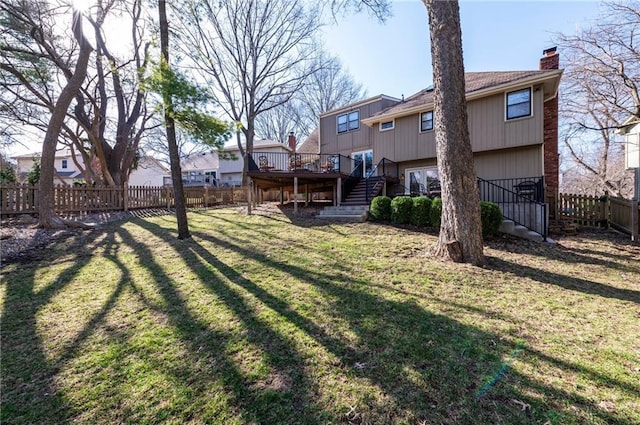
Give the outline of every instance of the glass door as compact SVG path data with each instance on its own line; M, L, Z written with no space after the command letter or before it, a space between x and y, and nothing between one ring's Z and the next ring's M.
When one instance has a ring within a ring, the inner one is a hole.
M373 153L372 149L367 151L355 152L352 155L352 172L360 165L362 164L362 173L361 177L366 177L372 172L373 168Z
M426 195L431 197L440 196L440 186L437 167L424 167L422 168L407 169L405 172L405 181L408 183L404 191L413 196Z

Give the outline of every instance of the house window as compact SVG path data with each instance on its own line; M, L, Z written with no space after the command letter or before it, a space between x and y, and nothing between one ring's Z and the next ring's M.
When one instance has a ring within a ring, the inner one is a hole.
M68 167L68 160L64 159L61 162L61 168L63 169L67 169Z
M529 88L506 93L506 119L508 120L523 117L531 116L531 89Z
M433 115L433 111L427 111L429 112L424 112L420 114L420 131L423 132L433 130L434 126Z
M349 131L357 130L359 127L359 111L354 111L349 113L340 115L337 118L337 123L338 133L343 133Z
M382 131L389 130L394 128L394 122L392 119L391 121L381 122L380 125L380 131Z

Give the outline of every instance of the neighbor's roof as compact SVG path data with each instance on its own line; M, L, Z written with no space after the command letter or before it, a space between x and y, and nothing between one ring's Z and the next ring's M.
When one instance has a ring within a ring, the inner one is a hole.
M317 127L304 141L301 145L297 147L296 151L297 153L312 154L318 154L320 150L319 139L319 130Z
M634 115L631 115L616 131L617 133L623 135L629 133L635 126L640 124L640 118Z
M545 101L556 97L560 78L563 70L534 70L530 71L507 71L485 72L471 72L465 73L466 100L471 100L501 92L512 88L541 83L545 84ZM384 119L391 119L416 113L432 107L434 103L434 92L432 88L427 88L409 97L403 102L379 112L368 118L362 119L363 124L372 125Z
M75 178L82 178L83 176L81 172L75 171L56 171L56 173L59 177L64 178L68 178L70 177Z
M181 161L181 165L182 171L201 170L207 170L216 169L219 167L219 163L218 154L215 152L204 152L197 154L191 155L185 158Z

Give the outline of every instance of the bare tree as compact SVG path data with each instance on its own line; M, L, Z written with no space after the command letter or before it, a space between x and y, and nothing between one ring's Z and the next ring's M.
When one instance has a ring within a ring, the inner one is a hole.
M75 95L75 104L72 110L68 110L63 121L58 141L81 154L87 167L80 167L87 180L98 179L111 185L120 186L127 180L138 153L138 148L152 113L146 109L145 94L139 86L147 65L149 44L142 39L142 12L141 1L106 0L91 8L94 18L87 14L90 24L89 31L93 36L96 52L93 65L88 67L89 77L84 80L80 90ZM0 120L6 123L21 123L42 133L46 133L55 102L62 89L61 83L69 79L73 73L72 65L78 53L57 28L64 13L64 2L31 0L6 2L0 5L0 12L4 16L8 31L2 33L0 47L0 68L4 71L0 77L1 95ZM115 14L128 16L131 27L132 56L124 60L110 51L102 28L106 19ZM100 177L87 165L97 161Z
M640 120L640 49L637 42L640 31L640 3L636 1L618 1L604 4L604 8L596 23L574 35L558 34L558 42L566 59L560 98L561 131L568 158L564 165L575 163L583 170L579 175L585 176L584 182L592 183L589 193L600 194L606 191L622 196L631 196L632 188L628 183L631 178L630 172L625 172L619 159L622 146L615 132L627 119L634 117Z
M69 106L79 91L86 76L89 60L93 49L87 40L83 28L84 17L77 11L72 11L71 29L76 45L63 53L55 49L58 37L53 30L55 26L52 19L41 13L55 7L39 1L25 2L4 2L0 8L6 27L4 38L16 42L11 44L2 44L2 59L0 66L3 72L2 83L11 90L25 86L26 90L16 89L18 103L4 103L7 99L7 93L3 93L3 113L20 105L21 95L36 100L36 104L47 109L49 114L41 119L47 121L40 166L39 193L39 226L45 228L60 227L64 226L63 221L55 215L53 181L55 171L54 160L59 136L64 126ZM52 79L46 77L52 63L66 70L62 75L64 81L59 92L46 90L40 91L35 87L42 88ZM35 69L30 69L28 65L35 65ZM37 24L47 22L46 26ZM49 63L42 59L46 57Z
M308 77L304 85L293 96L289 101L260 115L256 120L256 133L263 137L274 139L284 143L287 139L287 134L292 131L302 138L309 135L317 127L319 114L352 103L365 97L366 93L361 84L357 83L349 73L345 71L339 59L321 51L316 58L315 72Z
M238 138L238 146L244 158L245 178L249 163L247 155L253 151L256 117L288 101L303 85L307 77L315 71L312 59L313 37L320 24L317 12L307 8L305 3L293 0L230 0L222 2L212 0L202 1L188 0L180 4L181 25L179 30L183 56L192 58L192 64L206 81L219 105L227 116L239 126L246 139L246 152Z
M485 263L481 230L479 193L475 174L472 148L468 129L459 8L457 1L423 0L428 10L431 45L431 52L434 75L434 104L436 149L438 168L442 189L442 216L440 232L436 252L437 256L457 262L465 262L480 266Z

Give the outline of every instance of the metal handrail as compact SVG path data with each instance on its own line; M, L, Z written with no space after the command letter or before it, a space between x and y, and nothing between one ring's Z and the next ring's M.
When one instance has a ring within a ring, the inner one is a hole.
M480 195L480 199L484 201L489 201L498 204L501 208L502 213L505 218L511 220L515 223L537 232L541 234L546 242L548 236L547 213L548 207L546 203L540 202L528 195L519 194L517 191L508 189L496 183L478 177L477 180L479 187Z
M370 188L370 185L373 179L371 178L376 177L375 182L379 180L377 177L382 177L386 178L388 176L398 178L399 168L399 164L386 158L382 158L371 170L365 177L366 192L365 190L366 201L369 202L371 192L375 186L375 183ZM378 176L378 170L382 169L382 174ZM395 165L395 173L392 171Z

